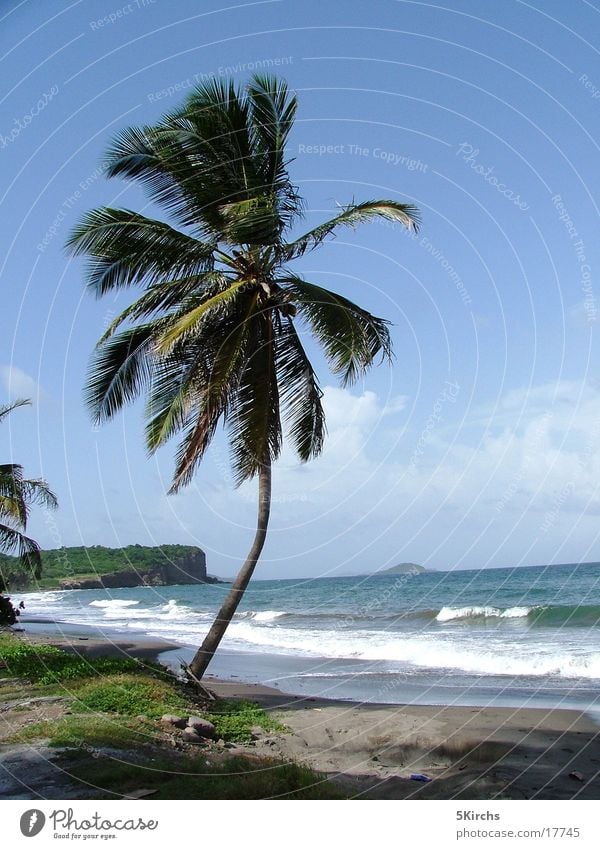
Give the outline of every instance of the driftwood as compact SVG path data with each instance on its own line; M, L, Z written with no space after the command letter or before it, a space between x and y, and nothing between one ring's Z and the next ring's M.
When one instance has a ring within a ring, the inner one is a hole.
M217 694L205 686L193 673L188 665L180 659L181 661L181 667L185 675L187 680L194 688L202 698L209 702L217 701Z

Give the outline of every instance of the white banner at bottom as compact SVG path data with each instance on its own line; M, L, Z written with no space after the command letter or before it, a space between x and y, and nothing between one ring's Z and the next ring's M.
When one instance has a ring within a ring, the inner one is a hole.
M239 845L246 849L295 849L336 845L348 849L394 844L401 846L456 846L460 849L479 849L483 847L571 847L575 849L595 849L599 844L597 820L600 805L597 801L404 801L162 801L140 800L106 801L81 800L55 801L33 800L7 800L0 802L2 844L8 848L28 846L32 849L76 843L113 846L117 849L142 846L152 849L196 849L205 845Z

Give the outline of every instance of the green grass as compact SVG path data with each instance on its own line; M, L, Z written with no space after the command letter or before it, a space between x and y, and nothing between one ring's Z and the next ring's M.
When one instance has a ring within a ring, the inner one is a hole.
M89 677L139 671L142 665L134 658L92 657L83 658L50 645L32 645L10 636L0 636L0 677L23 677L37 684L49 684ZM165 675L165 669L160 664L145 661L143 665L144 669L154 674Z
M338 799L343 798L334 786L310 769L298 764L276 760L235 756L215 763L207 763L203 756L180 758L161 758L145 764L133 764L107 759L86 760L69 767L70 773L106 792L106 798L114 798L110 791L118 788L118 794L125 795L140 788L157 790L151 799L257 799L282 798L305 799Z
M97 683L88 683L80 687L76 692L77 700L73 706L73 712L117 713L124 716L146 715L151 718L159 718L166 713L190 713L193 709L177 690L175 682L165 681L138 674L139 675L113 675Z
M223 700L218 702L214 710L204 715L215 725L218 735L231 742L246 742L252 740L251 728L255 725L267 731L282 732L288 729L256 704L242 701Z
M117 748L136 748L152 741L156 730L152 723L128 717L83 714L66 716L59 719L32 723L11 736L8 741L12 743L23 743L41 739L48 740L51 747L59 747L80 748L86 752L104 747Z

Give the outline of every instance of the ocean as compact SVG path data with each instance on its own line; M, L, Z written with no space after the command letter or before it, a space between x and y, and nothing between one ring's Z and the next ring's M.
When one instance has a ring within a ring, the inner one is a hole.
M600 710L600 564L436 572L388 576L273 580L252 582L209 670L213 675L271 684L291 693L374 702L565 707ZM182 647L163 658L174 665L193 656L229 587L225 585L196 585L104 590L50 591L12 595L15 601L24 600L27 617L57 620L66 633L88 628L109 638L128 634L159 636Z

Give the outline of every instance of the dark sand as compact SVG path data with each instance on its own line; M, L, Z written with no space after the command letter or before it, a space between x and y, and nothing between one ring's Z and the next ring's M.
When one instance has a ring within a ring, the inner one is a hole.
M207 678L205 683L220 696L253 700L274 713L292 732L262 734L247 750L249 754L287 757L311 766L340 785L345 792L357 798L515 798L598 799L600 795L600 730L592 719L579 711L557 709L367 704L292 696L262 685ZM126 639L108 640L40 633L21 637L30 641L50 643L83 655L106 654L151 659L178 647L158 639ZM422 773L433 779L429 784L411 780L410 773ZM582 774L583 782L569 775L572 771Z

